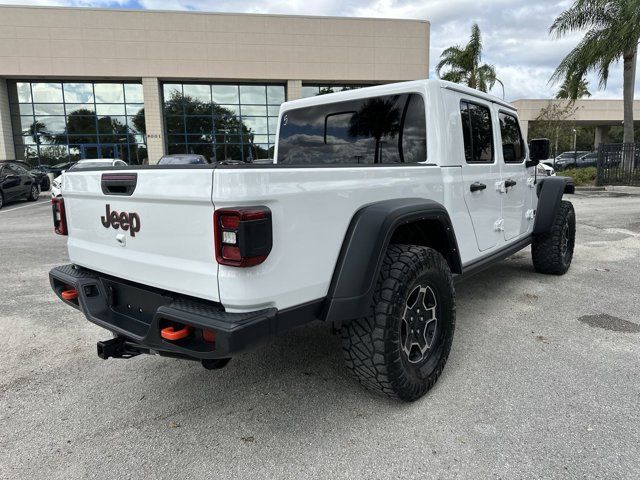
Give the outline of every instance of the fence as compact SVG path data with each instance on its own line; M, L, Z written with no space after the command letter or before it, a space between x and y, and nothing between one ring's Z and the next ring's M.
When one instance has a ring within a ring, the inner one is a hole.
M625 185L640 186L640 143L626 143L624 144L599 144L598 151L596 185L600 186L607 185Z

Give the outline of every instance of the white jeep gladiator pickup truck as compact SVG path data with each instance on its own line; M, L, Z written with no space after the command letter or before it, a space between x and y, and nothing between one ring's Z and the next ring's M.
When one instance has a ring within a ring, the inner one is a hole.
M448 358L455 326L454 281L480 270L532 244L533 265L538 272L561 275L569 268L574 250L575 216L572 204L562 199L564 193L573 193L573 181L564 177L536 177L537 161L548 158L549 140L535 140L527 147L520 131L516 110L510 104L481 92L443 81L425 80L371 87L288 102L281 106L274 164L141 166L77 171L66 173L61 197L52 201L56 233L67 235L70 263L50 271L51 288L63 301L83 312L89 320L111 331L116 337L97 344L100 358L127 358L145 353L198 360L209 369L224 367L230 357L262 340L314 320L324 321L341 333L346 364L360 382L371 389L409 402L423 396L436 381Z

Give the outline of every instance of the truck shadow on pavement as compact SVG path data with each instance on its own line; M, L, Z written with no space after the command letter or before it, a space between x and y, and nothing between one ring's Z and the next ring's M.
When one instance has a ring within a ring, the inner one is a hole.
M316 322L292 331L285 335L236 357L222 370L206 371L198 363L182 362L171 359L145 358L134 359L133 362L143 362L150 371L165 371L180 372L168 381L167 376L157 387L164 395L207 398L201 409L215 411L221 407L233 409L242 404L248 407L255 403L263 403L266 398L277 399L277 403L291 414L308 415L309 401L329 415L333 402L362 401L375 408L389 408L390 404L402 409L406 405L367 391L352 378L344 367L339 335L332 335L329 325ZM456 347L471 342L466 336L472 334L477 309L473 305L491 293L493 303L499 308L500 298L511 295L510 290L516 288L523 277L530 276L536 281L542 276L534 273L528 253L521 253L460 283L456 288L458 306L457 327L452 354L440 380L428 395L432 395L447 382L447 376L456 368L465 368L456 359ZM138 385L154 388L153 381L154 375L145 375ZM299 398L305 398L305 406L299 404ZM505 285L509 285L509 291L505 291Z

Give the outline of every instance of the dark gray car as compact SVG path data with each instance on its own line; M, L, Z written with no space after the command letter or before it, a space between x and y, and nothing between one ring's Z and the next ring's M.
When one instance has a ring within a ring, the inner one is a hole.
M35 177L31 174L22 166L18 163L14 162L2 162L0 165L0 209L6 203L18 200L25 200L34 201L38 199L40 194L40 189Z

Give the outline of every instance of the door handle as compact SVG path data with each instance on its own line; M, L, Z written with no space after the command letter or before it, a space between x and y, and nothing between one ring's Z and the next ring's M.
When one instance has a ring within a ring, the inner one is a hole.
M518 183L515 180L509 179L505 181L505 187L507 188L515 186Z
M470 191L472 192L479 191L483 190L487 188L486 185L480 182L474 182L474 183L470 185Z

